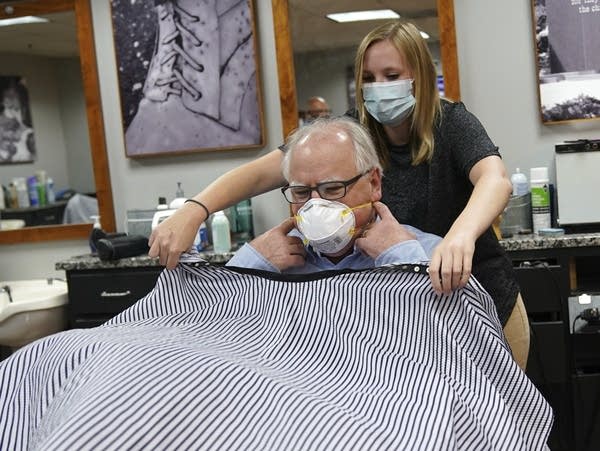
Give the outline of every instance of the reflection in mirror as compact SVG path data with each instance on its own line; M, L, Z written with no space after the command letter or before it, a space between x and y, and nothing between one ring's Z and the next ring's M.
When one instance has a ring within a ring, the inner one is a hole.
M303 112L308 110L307 100L315 94L324 97L334 114L342 114L352 105L353 87L350 74L354 64L354 53L362 37L382 21L368 21L349 24L339 24L325 18L325 13L357 10L390 8L412 22L429 35L429 45L440 74L443 78L444 97L454 100L460 100L454 18L453 0L331 0L324 2L317 0L272 0L284 137L297 127Z
M371 30L390 19L343 23L338 23L326 17L327 14L356 10L379 10L388 8L416 25L427 37L427 42L438 72L440 84L443 90L442 69L440 58L439 31L436 4L436 0L386 0L361 0L360 4L353 5L346 0L334 0L326 2L319 0L289 0L289 10L295 71L296 89L300 122L310 114L309 99L315 96L323 97L334 115L341 115L354 106L354 60L356 49L362 38Z
M11 92L19 92L17 99L25 124L17 129L16 135L29 134L30 140L14 135L14 140L8 138L6 131L12 128L5 109L0 115L0 120L5 119L0 131L5 139L0 139L0 181L7 189L4 196L6 209L2 213L2 220L22 219L26 226L34 226L65 223L92 222L83 208L76 208L77 198L81 197L80 206L87 205L90 214L98 215L97 200L89 195L95 193L89 141L85 116L85 101L83 93L74 11L37 16L49 22L45 23L15 25L0 28L0 57L3 62L0 74L0 97L7 100ZM17 119L11 118L17 124Z
M101 118L98 108L98 92L88 0L24 2L1 6L0 18L33 15L45 21L0 27L0 135L0 182L4 187L4 208L0 213L1 224L0 243L78 238L88 236L92 221L91 216L100 214L105 229L114 231L114 215L106 162L106 155ZM15 97L20 114L11 116L10 101ZM78 41L78 26L80 40L84 34L88 40ZM93 131L92 140L87 130Z

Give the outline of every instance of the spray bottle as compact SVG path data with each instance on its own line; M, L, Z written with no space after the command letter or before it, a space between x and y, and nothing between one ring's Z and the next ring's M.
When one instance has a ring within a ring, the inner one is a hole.
M539 167L537 168L531 168L530 172L531 188L531 199L532 211L533 233L539 233L540 229L546 229L551 227L550 193L548 174L548 167Z
M96 244L98 240L106 237L106 233L102 230L100 220L100 216L96 215L90 216L90 217L94 222L92 231L90 235L89 240L90 249L93 254L96 254L97 250Z

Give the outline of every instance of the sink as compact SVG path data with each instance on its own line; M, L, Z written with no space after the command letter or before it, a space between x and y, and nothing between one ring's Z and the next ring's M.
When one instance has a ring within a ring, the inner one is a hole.
M68 302L68 291L66 282L58 279L35 279L33 280L9 281L0 282L0 345L16 349L42 337L64 330L67 325L66 306Z
M25 221L20 219L0 219L0 230L12 230L19 229L25 227Z

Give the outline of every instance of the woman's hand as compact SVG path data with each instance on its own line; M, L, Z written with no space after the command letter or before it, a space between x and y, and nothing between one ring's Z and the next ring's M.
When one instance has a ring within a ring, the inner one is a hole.
M153 230L149 240L149 244L150 248L149 253L150 257L159 257L160 264L164 266L168 269L174 269L177 265L181 254L188 251L192 245L199 228L203 221L207 219L203 210L196 205L191 203L187 203L182 206L172 215L167 219L161 223Z
M441 242L434 251L430 264L430 275L433 287L439 293L449 294L453 290L464 287L471 275L473 255L477 238L488 229L506 205L512 190L512 185L506 175L506 170L500 157L492 155L482 159L475 164L469 174L469 178L474 187L473 191L465 207Z
M444 238L440 244L436 247L429 265L429 274L434 289L437 293L450 294L453 290L464 287L467 283L471 274L472 268L472 262L475 246L475 238L466 233L454 232L451 230Z

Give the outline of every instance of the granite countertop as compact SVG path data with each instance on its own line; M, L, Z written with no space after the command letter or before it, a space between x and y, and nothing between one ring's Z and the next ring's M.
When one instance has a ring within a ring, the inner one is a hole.
M500 240L501 246L507 251L517 251L562 248L595 247L600 247L600 233L584 233L580 234L568 234L560 236L541 236L533 234L520 235ZM102 261L97 256L90 254L85 254L60 261L55 264L55 270L76 270L99 269L131 268L140 267L161 267L158 258L152 258L147 255L126 258L113 261ZM200 257L210 263L223 264L230 260L236 251L232 251L227 253L199 252Z
M96 255L88 254L76 256L55 263L55 270L78 270L101 269L133 268L140 267L161 267L158 257L150 257L147 255L142 255L134 257L123 258L118 260L108 261L102 261ZM225 253L201 252L197 255L210 263L223 264L233 257L234 251Z
M537 250L542 249L568 248L591 247L596 247L600 246L600 233L582 233L580 234L567 234L560 236L542 236L534 234L518 235L513 237L500 240L501 246L507 251Z

